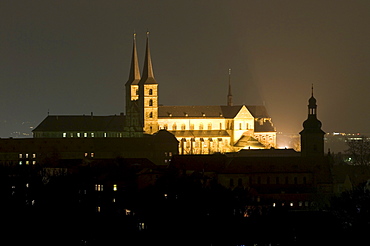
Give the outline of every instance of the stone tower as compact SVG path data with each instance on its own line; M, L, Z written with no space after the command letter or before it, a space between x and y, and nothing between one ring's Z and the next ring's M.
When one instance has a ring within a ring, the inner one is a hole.
M125 85L126 95L126 125L125 129L129 137L137 137L142 136L142 129L140 121L140 114L138 98L139 98L139 82L141 78L140 73L136 45L136 33L134 33L133 42L133 48L132 52L131 65L128 79Z
M159 130L158 123L158 84L154 77L149 44L149 32L147 32L146 49L144 65L143 69L142 76L138 84L139 86L139 99L138 99L140 111L140 119L143 129L144 133L151 134L155 133Z
M324 136L325 132L321 128L322 124L317 118L317 109L316 100L313 95L313 85L312 90L311 98L309 99L308 110L308 117L303 123L303 129L300 133L301 137L301 155L306 157L311 156L324 156Z

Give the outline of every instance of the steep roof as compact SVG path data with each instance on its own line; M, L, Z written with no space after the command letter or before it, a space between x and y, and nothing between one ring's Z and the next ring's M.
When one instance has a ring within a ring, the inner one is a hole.
M139 83L139 85L148 84L157 84L156 79L155 81L153 70L151 56L149 44L149 32L147 32L146 49L144 64L143 68L142 77Z
M48 115L32 132L43 131L124 131L124 124L125 118L123 115L103 116L99 116L87 115L89 116L81 115Z
M138 60L136 45L136 33L134 33L133 48L132 54L130 71L129 78L126 84L126 85L137 84L139 83L141 77L140 74Z

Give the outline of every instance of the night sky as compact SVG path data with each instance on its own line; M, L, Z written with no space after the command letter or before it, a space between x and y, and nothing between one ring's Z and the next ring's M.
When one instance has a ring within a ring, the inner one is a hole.
M313 83L318 106L318 118L323 122L323 130L327 132L351 132L370 133L370 0L330 1L317 0L201 1L158 1L45 1L29 0L15 1L1 0L0 7L0 137L9 137L15 126L27 121L36 126L49 114L80 114L110 115L124 112L124 85L128 79L134 30L136 31L140 70L143 66L146 32L150 31L150 44L155 77L159 85L159 103L166 105L225 105L228 85L228 68L232 69L231 81L234 104L244 104L248 105L265 104L278 132L297 133L302 129L302 123L307 117L307 105Z

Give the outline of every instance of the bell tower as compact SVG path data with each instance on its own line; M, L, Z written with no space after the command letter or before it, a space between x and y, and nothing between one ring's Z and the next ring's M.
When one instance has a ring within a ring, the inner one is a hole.
M321 128L322 124L317 118L317 107L316 100L313 95L313 84L312 86L311 97L308 102L309 102L308 107L308 117L303 123L303 129L300 133L301 137L301 156L324 156L324 136L325 132Z
M146 49L144 65L143 69L142 76L138 84L139 88L139 99L140 117L144 133L151 134L155 133L159 130L158 121L158 84L155 79L154 76L149 45L149 32L147 32Z
M133 38L133 48L132 52L131 65L128 79L125 85L126 97L126 124L125 128L128 133L129 137L138 137L142 135L142 131L140 121L140 115L138 103L139 94L138 96L139 86L139 82L141 78L140 73L136 45L136 33L134 33Z

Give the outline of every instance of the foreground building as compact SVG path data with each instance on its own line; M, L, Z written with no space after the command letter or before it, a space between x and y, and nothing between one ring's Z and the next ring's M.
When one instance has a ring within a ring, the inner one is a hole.
M126 115L102 116L89 115L85 116L66 116L50 115L38 126L33 130L34 138L41 138L50 137L63 138L116 137L120 138L131 137L141 137L147 134L153 134L163 129L173 133L179 142L179 154L211 154L217 152L221 153L235 151L242 149L258 149L276 147L276 131L265 107L261 105L253 106L240 105L234 106L232 100L230 78L229 74L229 91L227 97L227 105L223 106L162 106L158 104L158 84L154 76L148 35L147 38L144 65L142 75L139 69L136 45L136 35L134 35L133 49L129 77L125 85L126 93Z

